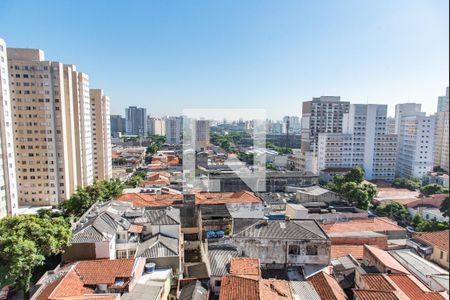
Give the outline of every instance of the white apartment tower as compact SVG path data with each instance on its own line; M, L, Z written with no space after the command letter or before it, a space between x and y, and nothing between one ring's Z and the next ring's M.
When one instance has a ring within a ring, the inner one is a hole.
M76 70L75 65L66 65L59 62L45 60L43 51L38 49L5 48L3 40L2 45L7 52L1 52L5 71L2 75L2 115L9 115L10 122L7 117L2 118L1 142L3 158L16 158L7 163L3 169L6 180L11 188L16 184L12 182L17 180L17 187L6 191L16 198L18 203L25 205L58 205L60 201L67 199L74 193L77 187L85 187L94 181L94 162L99 154L93 151L93 129L92 110L88 76ZM102 128L109 131L109 110L107 122ZM8 83L3 77L9 78L9 93L3 85ZM109 178L102 175L97 174L95 178ZM105 155L110 157L110 150L105 150ZM111 144L105 141L106 149Z
M387 105L357 104L352 104L343 118L343 133L323 133L319 134L318 166L320 171L327 168L350 168L357 165L361 166L365 171L365 177L369 180L376 180L393 181L395 174L397 147L397 136L387 134L386 124L387 118Z
M15 156L14 143L11 101L10 95L7 50L5 41L0 38L0 138L0 218L10 215L14 215L16 210L18 207L17 186L15 166Z
M110 117L110 111L109 98L103 94L102 89L91 89L90 92L92 121L93 141L94 179L96 180L104 180L112 178L112 149L111 142Z
M434 155L434 166L439 166L448 172L449 170L449 126L450 126L449 122L448 87L447 88L446 96L440 96L438 100L438 111L436 114L436 128L435 132Z
M421 104L413 103L405 103L401 104L397 104L395 108L395 134L399 134L400 123L403 116L409 115L413 115L421 112Z
M396 175L399 177L414 178L420 178L425 174L433 169L434 153L435 126L436 118L433 116L428 116L423 112L411 111L407 114L402 114L399 123L398 133L399 137L399 144ZM400 104L396 106L396 112L401 108L404 104Z

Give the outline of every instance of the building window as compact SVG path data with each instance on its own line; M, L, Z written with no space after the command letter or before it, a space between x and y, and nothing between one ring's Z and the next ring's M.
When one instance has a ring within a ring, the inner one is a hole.
M117 250L116 253L116 258L119 259L127 258L127 251L125 250Z
M136 250L129 250L128 253L128 258L133 258L135 256Z
M301 254L301 250L299 245L289 245L289 254L292 255L299 255Z
M308 245L306 248L306 254L309 255L317 255L318 253L318 247L314 245Z
M440 255L440 259L443 259L444 255L444 253L441 249Z

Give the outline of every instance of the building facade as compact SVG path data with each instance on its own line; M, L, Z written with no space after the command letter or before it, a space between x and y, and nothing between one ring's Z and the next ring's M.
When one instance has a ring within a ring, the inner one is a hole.
M445 170L445 171L449 172L449 125L449 116L448 93L448 86L446 96L440 96L438 100L438 111L436 114L436 128L435 132L434 155L434 166L439 166Z
M417 112L410 115L405 115L401 117L399 129L399 137L398 154L396 176L410 178L421 178L433 169L434 159L435 122L436 120L435 116L426 116L424 112Z
M353 104L343 118L343 133L325 133L319 134L318 166L319 170L330 168L349 168L359 165L365 170L366 179L371 180L378 180L393 181L395 174L397 151L397 135L386 134L387 130L386 118L387 112L387 105L357 104Z
M163 118L157 118L148 116L148 127L149 135L154 135L165 136L166 134L166 120Z
M169 144L173 145L177 145L181 143L182 127L182 118L180 117L168 117L166 120L166 143Z
M126 134L128 135L145 136L147 133L147 116L146 109L133 106L131 106L125 109L126 127Z
M196 128L196 150L199 151L205 151L210 142L210 121L206 120L196 120L195 124Z
M111 135L115 137L119 136L119 133L125 133L126 131L126 120L120 115L111 115L110 117Z
M6 43L0 38L0 138L0 218L4 217L8 215L13 215L18 207L17 186L15 164L15 155L13 131L12 112L12 107L10 95L9 78L7 52Z
M318 139L320 133L341 133L343 128L343 118L345 113L348 113L350 102L342 101L339 96L320 96L322 97L313 98L312 101L307 101L303 102L302 117L302 135L301 139L302 141L301 148L303 152L311 151L316 153L318 149Z
M112 178L112 154L110 121L110 110L109 97L105 96L101 89L91 89L90 91L93 137L93 150L94 172L94 176L95 180L106 180Z
M2 159L10 160L3 164L4 180L9 188L5 189L8 203L18 202L23 205L50 205L55 206L72 195L78 187L85 187L94 181L93 121L88 76L76 70L75 65L66 65L60 62L45 60L43 51L38 49L7 48L2 40L2 81L2 113L8 117L2 118L1 129ZM105 123L105 128L109 128L109 115ZM108 146L109 134L105 142ZM8 83L8 89L4 86Z

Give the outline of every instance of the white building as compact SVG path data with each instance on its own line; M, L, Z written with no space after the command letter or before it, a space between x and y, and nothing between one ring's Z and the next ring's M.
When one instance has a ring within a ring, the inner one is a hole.
M18 208L17 187L15 161L15 155L13 133L12 113L9 83L9 79L7 53L6 45L4 40L0 39L0 138L0 218L1 218L7 215L13 215Z
M321 170L328 168L350 168L357 165L361 166L365 171L366 179L370 180L379 179L379 180L392 181L395 174L397 143L397 136L386 134L387 105L359 104L352 104L349 109L348 113L344 115L343 122L343 133L325 133L319 134L318 169Z
M400 125L400 119L401 121L402 116L409 115L413 115L421 112L421 104L413 103L405 103L401 104L397 104L395 108L395 134L398 134Z
M147 126L147 114L145 108L140 108L135 106L131 106L125 109L126 127L126 134L129 135L144 136L148 133Z
M149 116L148 115L147 123L148 121L148 126L147 124L149 135L154 135L165 136L166 134L166 120L162 118L157 118Z
M428 172L432 171L434 163L434 154L435 124L436 118L433 116L428 116L423 112L411 112L407 115L405 114L401 115L399 122L398 134L399 138L397 166L396 175L400 177L413 178L421 178ZM405 104L399 104L400 108ZM396 112L400 109L396 107Z
M446 90L446 95L444 96L439 96L438 99L438 103L437 112L444 112L449 110L449 87L447 87Z

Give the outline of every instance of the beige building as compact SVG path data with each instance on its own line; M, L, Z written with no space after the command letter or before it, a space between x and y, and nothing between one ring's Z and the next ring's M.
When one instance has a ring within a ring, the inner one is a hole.
M23 205L55 205L71 196L77 188L91 184L95 178L101 179L111 177L111 150L109 126L109 100L102 95L99 105L92 105L89 86L89 79L87 75L77 71L75 65L65 65L59 62L45 60L43 50L31 49L7 48L7 66L5 75L9 80L9 85L12 110L13 141L5 145L13 145L15 153L15 169L13 161L8 167L16 170L17 176L11 176L14 171L8 171L8 178L17 177L18 202ZM2 141L10 135L2 130ZM100 134L99 129L108 132Z
M449 170L449 125L449 119L448 94L448 87L446 96L439 96L438 112L436 114L436 121L434 157L434 166L439 166L448 172Z
M7 215L13 215L18 207L16 174L15 169L15 156L13 134L13 128L11 108L11 100L10 96L7 53L6 45L4 40L0 39L0 138L0 218L1 218Z
M112 176L112 155L110 123L110 113L109 98L103 94L102 89L91 89L90 91L93 137L93 150L94 172L94 176L95 180L101 180L110 179Z
M207 120L196 120L195 124L196 128L196 150L199 151L205 151L210 142L210 122Z

